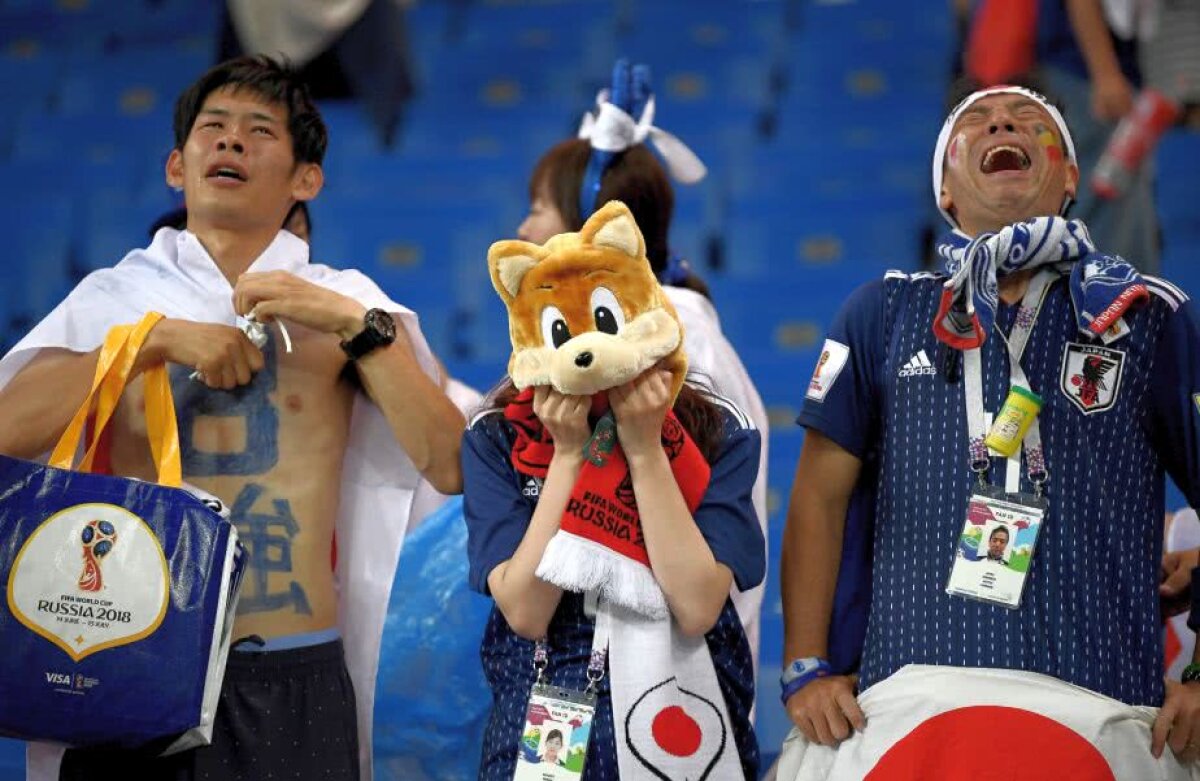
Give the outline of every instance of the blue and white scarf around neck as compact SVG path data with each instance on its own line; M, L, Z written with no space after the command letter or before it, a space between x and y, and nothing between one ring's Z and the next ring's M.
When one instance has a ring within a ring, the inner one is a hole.
M972 238L958 231L947 234L937 246L949 275L933 328L938 339L955 349L980 348L992 328L998 303L998 277L1051 264L1069 275L1071 298L1080 331L1089 336L1098 336L1109 328L1135 303L1149 298L1142 276L1120 256L1109 256L1097 251L1083 222L1051 216L1035 218L1007 226L994 233L984 233Z

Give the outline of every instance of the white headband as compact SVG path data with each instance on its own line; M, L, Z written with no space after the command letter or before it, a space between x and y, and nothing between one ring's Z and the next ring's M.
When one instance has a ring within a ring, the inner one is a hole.
M640 118L635 121L631 115L609 101L609 90L605 89L598 94L596 113L585 113L577 137L590 140L593 149L609 152L620 152L650 139L662 157L671 176L680 183L691 184L700 181L707 173L706 167L696 154L678 138L668 132L653 126L655 107L654 97L650 96Z
M1049 101L1046 97L1032 90L1019 86L1001 85L974 92L957 105L947 117L938 137L932 163L932 178L935 203L945 219L954 227L959 227L948 212L941 207L940 198L946 152L952 130L958 119L965 110L982 98L998 94L1019 94L1037 102L1050 116L1056 125L1066 150L1066 157L1069 162L1076 162L1075 149L1071 135L1061 114ZM1064 202L1063 209L1071 202L1069 196Z

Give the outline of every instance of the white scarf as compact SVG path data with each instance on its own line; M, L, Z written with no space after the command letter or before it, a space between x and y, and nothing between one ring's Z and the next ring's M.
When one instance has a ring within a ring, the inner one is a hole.
M631 781L731 781L744 777L732 725L705 637L685 637L672 619L652 620L602 601L597 616L597 635L601 642L608 636L610 686L620 779Z
M371 781L372 713L380 643L388 598L419 474L397 442L380 410L361 394L353 408L349 443L344 462L337 532L338 543L339 627L345 642L346 663L355 688L358 711L360 760L363 781ZM152 308L168 317L233 325L236 321L229 284L194 234L164 228L157 233L150 247L129 253L117 266L91 274L0 361L0 389L43 348L61 348L84 353L98 347L110 326L133 321ZM283 230L249 269L255 271L286 270L308 281L347 295L368 307L378 307L395 314L406 329L422 368L436 380L439 372L413 312L390 300L374 283L357 271L339 271L309 262L308 244ZM57 779L62 749L48 744L29 744L27 772L28 781Z

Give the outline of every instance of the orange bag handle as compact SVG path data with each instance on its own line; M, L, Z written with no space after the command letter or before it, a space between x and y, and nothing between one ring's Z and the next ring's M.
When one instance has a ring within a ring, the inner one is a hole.
M122 325L110 329L100 353L91 391L67 427L47 462L53 467L70 470L74 467L74 459L91 409L95 405L94 437L77 470L91 472L100 436L109 423L128 382L139 353L150 331L164 317L159 312L149 312L135 325ZM168 372L164 362L143 371L145 387L147 429L159 484L177 488L183 483L177 423Z

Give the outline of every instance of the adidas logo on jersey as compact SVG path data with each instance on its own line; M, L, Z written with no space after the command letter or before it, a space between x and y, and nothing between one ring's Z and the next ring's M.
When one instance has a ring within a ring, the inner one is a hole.
M927 375L931 376L936 374L936 370L928 358L926 352L922 349L900 368L898 375L900 378Z
M543 482L541 479L534 477L528 477L522 491L523 496L531 498L537 498L540 494L540 489Z

